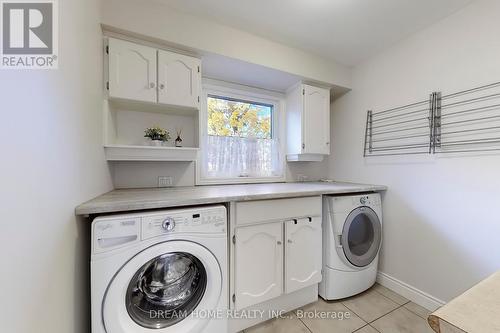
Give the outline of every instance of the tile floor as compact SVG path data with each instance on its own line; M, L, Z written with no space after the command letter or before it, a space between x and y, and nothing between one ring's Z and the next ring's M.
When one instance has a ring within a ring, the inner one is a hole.
M292 312L284 318L271 320L245 330L245 333L372 333L433 333L427 322L427 317L430 312L396 293L376 283L374 287L359 295L339 301L326 302L321 299L314 303ZM313 313L326 313L331 318L319 318Z

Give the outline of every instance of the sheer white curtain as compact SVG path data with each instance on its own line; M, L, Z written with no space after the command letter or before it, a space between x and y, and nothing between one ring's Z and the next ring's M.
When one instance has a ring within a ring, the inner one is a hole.
M283 165L279 141L276 139L264 139L246 138L223 136L216 136L208 135L206 138L206 145L203 150L203 169L202 176L206 179L221 179L245 177L252 178L279 177L283 176Z

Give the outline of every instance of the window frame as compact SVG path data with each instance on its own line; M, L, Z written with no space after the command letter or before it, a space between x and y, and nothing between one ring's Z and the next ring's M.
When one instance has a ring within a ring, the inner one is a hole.
M285 119L284 114L285 102L285 98L283 94L276 92L255 88L211 80L204 80L202 86L202 91L200 104L199 125L199 136L200 150L196 165L196 185L234 184L257 183L273 183L286 181L286 174L285 137ZM208 132L207 124L208 120L207 98L210 96L216 96L223 97L250 102L254 102L273 106L272 117L272 138L278 141L281 168L283 172L281 176L269 177L249 177L227 178L203 178L203 153L206 147Z

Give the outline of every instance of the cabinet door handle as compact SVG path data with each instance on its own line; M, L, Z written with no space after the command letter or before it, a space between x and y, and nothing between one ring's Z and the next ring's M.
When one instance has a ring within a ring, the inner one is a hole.
M290 239L289 238L287 242L290 244L291 244L294 242Z
M159 85L159 87L162 91L165 87L165 86L163 83Z
M150 83L150 87L151 89L155 88L155 83L153 82Z
M280 245L283 243L281 241L277 241L277 244Z

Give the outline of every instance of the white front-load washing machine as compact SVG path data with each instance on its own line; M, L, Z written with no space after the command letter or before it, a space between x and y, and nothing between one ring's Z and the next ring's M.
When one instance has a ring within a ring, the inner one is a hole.
M228 284L227 275L227 212L223 205L184 209L180 209L97 217L92 224L91 291L92 333L227 333Z
M323 279L319 287L319 295L326 300L341 299L355 295L371 287L376 281L378 262L378 256L382 239L382 211L380 194L375 193L351 196L325 196L323 206Z

